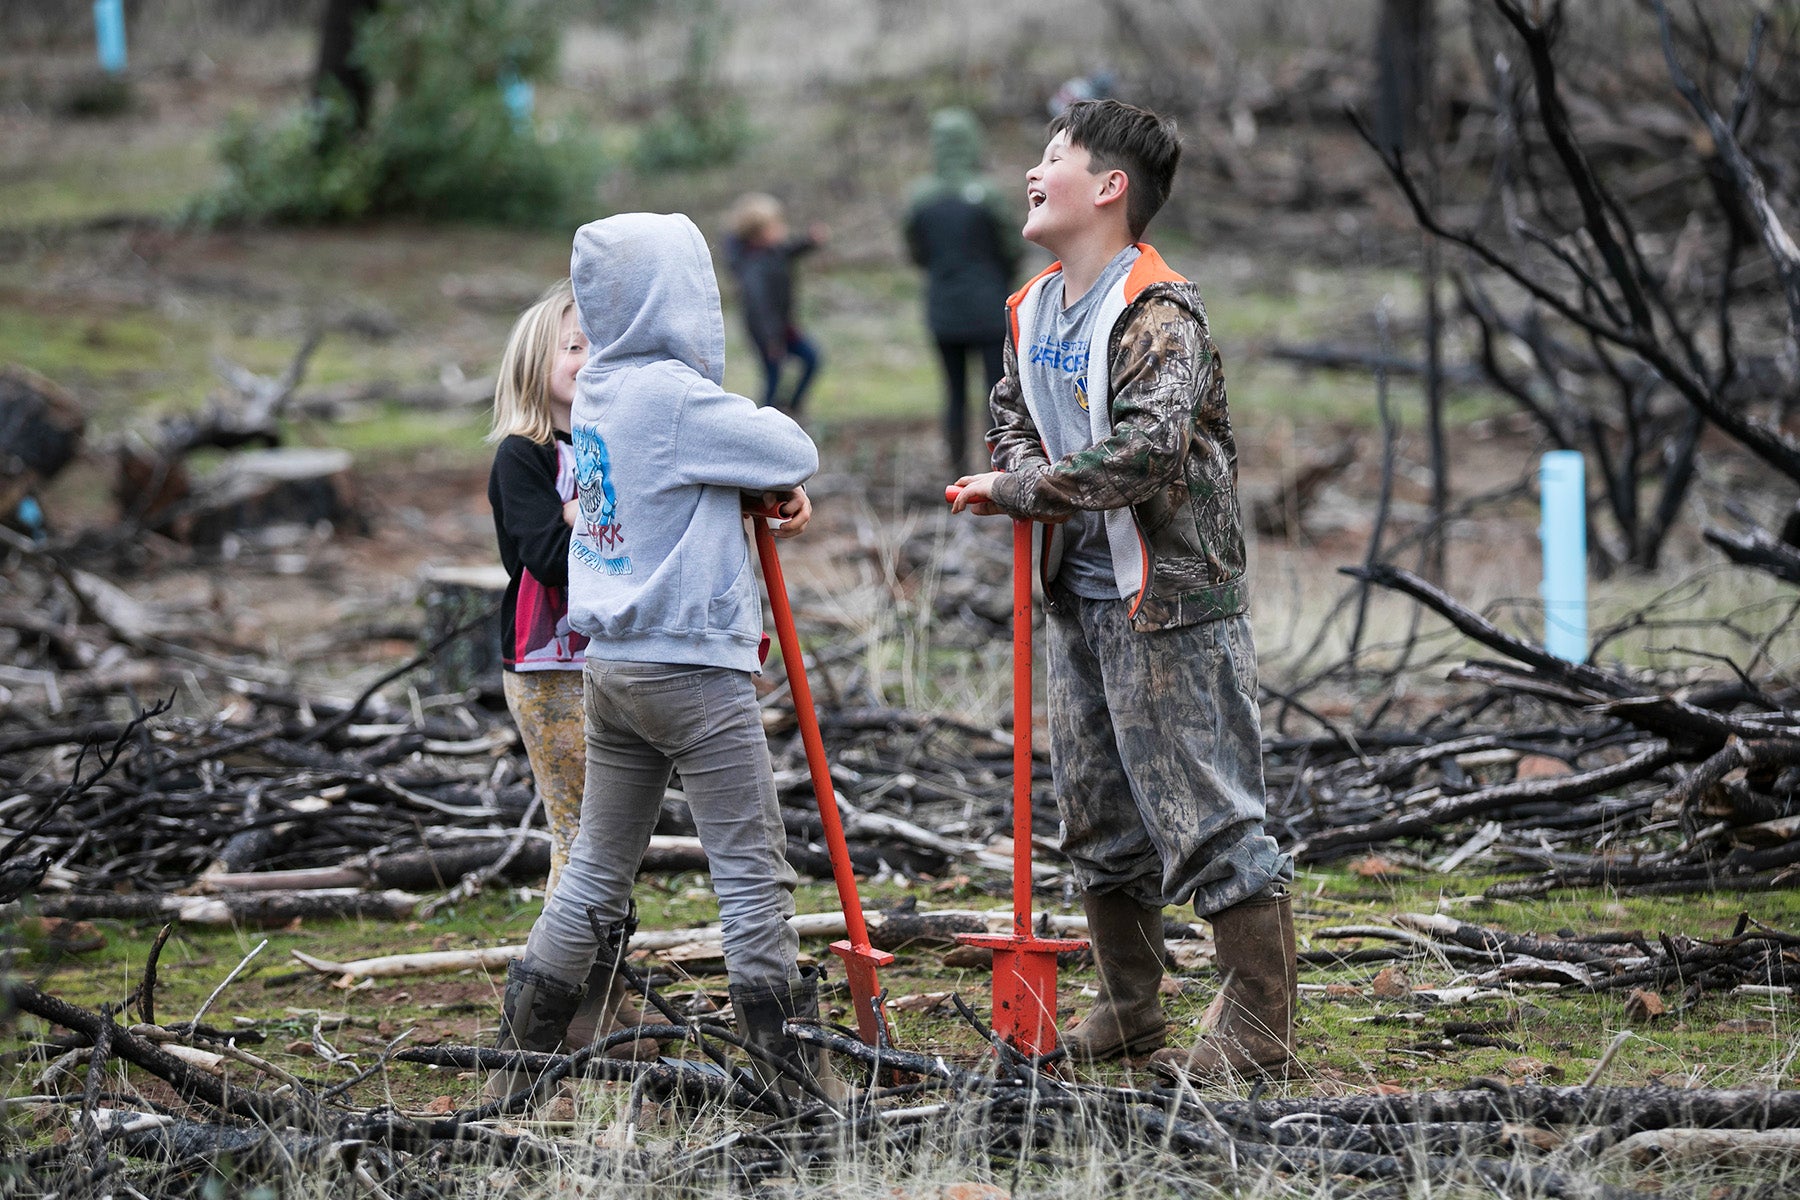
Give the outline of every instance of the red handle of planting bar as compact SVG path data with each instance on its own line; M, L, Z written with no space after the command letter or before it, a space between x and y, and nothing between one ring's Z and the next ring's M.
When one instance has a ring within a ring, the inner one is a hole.
M1032 829L1031 806L1032 763L1032 521L1015 519L1013 526L1013 639L1014 749L1013 753L1014 931L1017 937L1030 937L1032 930Z
M846 924L847 937L853 948L861 952L871 947L829 771L821 733L802 661L802 654L773 535L765 516L776 515L766 509L745 509L752 516L756 543L810 772L814 784L823 831Z
M1032 932L1032 846L1031 795L1032 756L1031 751L1032 712L1032 521L1015 518L1013 533L1013 660L1014 730L1013 776L1014 898L1014 937L1029 938ZM955 483L945 486L945 502L955 504L963 489Z

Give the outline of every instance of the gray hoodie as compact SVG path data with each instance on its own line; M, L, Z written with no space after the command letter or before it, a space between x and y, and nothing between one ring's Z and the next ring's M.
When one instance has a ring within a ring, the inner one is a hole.
M572 424L581 512L570 543L569 623L591 639L588 655L600 659L697 664L757 671L762 617L740 512L740 491L783 490L800 484L818 469L817 451L807 434L788 416L722 389L724 330L718 289L705 239L686 216L622 214L585 225L576 232L571 269L580 322L592 349L578 377Z

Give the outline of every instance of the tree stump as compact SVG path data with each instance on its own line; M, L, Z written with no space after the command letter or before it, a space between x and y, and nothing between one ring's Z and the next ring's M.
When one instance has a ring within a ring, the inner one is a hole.
M366 533L367 523L357 504L350 453L341 449L287 447L233 453L201 484L183 506L186 541L196 545L217 545L229 534L239 534L278 525L329 523L334 528Z
M11 520L21 501L59 473L78 452L85 428L85 415L73 397L49 380L21 367L0 367L0 520Z
M426 672L430 687L437 695L477 690L485 700L501 696L502 619L499 608L509 581L505 569L497 565L444 567L429 569L422 580L419 599L426 613L421 648L435 644L458 627L473 621L467 630L439 650Z

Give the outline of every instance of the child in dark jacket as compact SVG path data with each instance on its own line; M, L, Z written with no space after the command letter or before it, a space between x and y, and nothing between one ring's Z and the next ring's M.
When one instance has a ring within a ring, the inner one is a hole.
M951 107L933 115L930 134L935 171L914 186L903 228L910 258L926 272L926 314L928 327L939 352L945 386L943 432L948 465L954 474L966 471L969 453L966 397L969 359L975 358L983 374L983 396L992 390L1003 374L1003 346L1006 328L1005 302L1022 249L1010 208L1005 208L999 187L980 174L980 125L969 110Z
M487 487L499 552L509 580L502 607L503 691L521 735L548 821L553 847L548 889L553 889L576 831L583 778L580 717L581 672L587 639L570 628L567 618L567 554L575 511L575 485L570 420L575 375L587 357L587 342L576 321L571 284L565 279L552 287L518 317L508 339L495 388L493 423L487 441L498 444Z
M499 1046L553 1051L594 978L611 974L627 949L632 888L673 771L679 772L718 895L731 997L742 1034L765 1052L805 1064L823 1087L835 1079L819 1054L807 1053L782 1028L788 1018L817 1016L817 980L797 970L798 937L789 925L796 877L785 857L786 839L752 676L760 670L761 610L741 514L745 492L774 501L785 519L776 536L801 533L812 511L800 484L818 468L817 449L791 417L723 390L724 324L710 256L698 229L684 216L637 213L615 216L583 226L576 234L572 271L580 322L593 348L578 376L572 418L578 509L569 552L570 621L590 641L585 666L586 783L579 830L568 865L508 975Z
M821 246L829 238L826 227L816 223L804 234L791 236L780 201L763 193L751 193L739 198L732 208L725 250L728 265L738 282L747 333L762 363L765 382L762 404L797 417L821 361L817 348L798 326L793 261ZM798 361L801 374L784 394L781 377L789 359Z

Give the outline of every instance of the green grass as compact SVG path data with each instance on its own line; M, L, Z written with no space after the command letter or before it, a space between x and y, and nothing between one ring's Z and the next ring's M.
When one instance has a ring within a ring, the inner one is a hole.
M184 322L173 322L148 310L81 309L65 304L42 305L33 297L14 294L5 303L6 320L0 322L0 361L19 363L65 386L84 400L91 419L105 425L129 412L146 416L190 409L204 393L207 343L202 331Z
M447 366L475 379L493 372L514 310L508 302L461 303L450 294L466 280L502 279L501 293L525 297L566 267L567 237L536 232L389 225L348 229L177 234L169 245L148 250L156 271L148 289L81 288L46 291L42 282L99 245L28 248L0 270L0 360L23 364L73 389L89 407L92 433L105 434L169 413L193 410L221 386L212 365L216 354L272 376L286 367L306 326L320 320L373 311L397 331L380 339L342 330L329 331L309 365L305 390L389 380L404 387L430 382ZM855 449L857 431L873 425L910 427L932 438L941 401L937 358L924 326L918 273L900 264L841 263L828 269L821 260L801 266L802 316L825 359L808 404L808 420L818 438ZM1257 358L1258 347L1274 336L1300 336L1339 311L1318 296L1294 292L1233 294L1214 303L1238 424L1251 432L1270 423L1320 421L1366 427L1374 425L1373 389L1367 378L1332 372L1305 373ZM385 456L437 446L441 430L427 416L413 423L395 419L376 435L352 425L309 430L306 439L364 449L374 439ZM726 277L727 387L746 395L761 395L761 369L745 344L733 286ZM1342 291L1356 295L1362 286L1346 275ZM1466 406L1471 414L1491 410L1491 401Z
M328 424L309 422L295 426L297 442L348 449L366 466L417 464L426 456L439 467L468 467L482 465L492 458L492 448L484 442L489 420L487 412L480 409L444 412L421 410L388 403L354 419Z
M1667 1016L1635 1024L1626 1016L1622 994L1521 989L1512 998L1436 1009L1416 998L1380 1000L1369 987L1380 965L1329 969L1302 967L1302 984L1338 984L1356 993L1303 996L1297 1033L1303 1074L1276 1089L1287 1094L1376 1087L1452 1088L1483 1077L1574 1083L1585 1081L1619 1031L1632 1033L1603 1073L1609 1085L1667 1081L1707 1087L1786 1086L1791 1079L1796 1014L1792 1001L1708 992L1683 1011L1678 992L1664 992ZM337 962L370 955L521 943L541 905L511 890L490 892L426 918L399 924L364 921L319 922L282 930L181 928L162 953L156 1004L160 1021L187 1020L239 961L267 937L269 944L209 1012L209 1021L222 1027L244 1018L269 1036L258 1052L302 1073L324 1071L317 1059L286 1042L306 1036L316 1011L342 1015L345 1023L331 1039L341 1050L387 1040L408 1026L445 1041L480 1041L489 1036L498 1010L498 979L483 973L373 981L348 990L298 967L287 953L294 949ZM1742 910L1779 929L1800 929L1800 893L1623 898L1601 891L1573 892L1526 903L1475 900L1488 878L1419 876L1373 882L1339 870L1312 870L1296 884L1301 946L1346 949L1353 943L1310 936L1330 924L1386 924L1393 913L1445 911L1459 919L1516 933L1621 930L1725 938ZM19 967L64 999L90 1007L128 995L142 975L151 929L100 921L107 945L91 953L50 960L41 943L29 944ZM946 967L938 949L912 949L881 973L895 1000L920 992L956 991L984 1014L990 1002L986 970ZM637 894L644 929L682 928L716 920L716 905L703 874L641 879ZM919 1013L895 1012L896 1033L908 1047L977 1060L982 1044L953 1011ZM864 903L873 910L912 896L924 907L1005 907L973 882L954 876L938 884L864 883ZM404 1104L448 1093L459 1104L473 1100L474 1083L417 1068L397 1067L390 1084ZM1443 1022L1492 1020L1515 1015L1510 1048L1442 1046ZM1182 992L1167 1000L1174 1043L1210 1001L1217 975L1209 970L1181 976ZM1065 968L1060 974L1066 1020L1091 1006L1092 970ZM1468 968L1426 959L1405 967L1414 988L1447 987ZM800 912L834 911L838 900L830 883L807 883L796 897ZM1773 1033L1719 1030L1721 1021L1772 1020ZM722 991L722 977L671 984L671 992ZM1110 1065L1083 1070L1082 1078L1122 1081L1130 1068ZM816 942L802 949L820 961L833 957ZM1039 910L1069 911L1053 899L1039 898ZM29 1038L37 1022L26 1020L17 1032Z
M20 289L0 295L0 361L22 364L71 390L84 403L93 431L108 433L158 417L197 410L210 395L225 389L213 363L221 357L268 377L280 376L292 360L301 338L243 325L226 324L203 313L172 315L154 308L37 297ZM303 389L379 379L405 367L421 372L427 365L413 349L388 347L346 334L327 334L309 360Z
M197 182L217 177L220 171L209 140L172 137L136 127L132 121L94 122L73 125L75 133L36 149L29 172L0 174L0 230L60 225L122 215L174 218L181 214L195 194Z
M1302 969L1301 982L1355 986L1356 997L1306 997L1301 1004L1301 1057L1314 1074L1349 1084L1451 1087L1482 1077L1574 1084L1585 1082L1618 1032L1631 1034L1606 1067L1603 1083L1638 1084L1662 1080L1681 1086L1792 1086L1794 1028L1800 1018L1791 1001L1708 992L1682 1011L1678 989L1661 994L1670 1012L1646 1023L1627 1020L1623 994L1522 989L1512 998L1436 1010L1413 999L1380 1000L1370 986L1381 964L1327 970ZM1622 897L1598 890L1571 891L1528 902L1482 900L1479 893L1493 878L1413 876L1375 883L1334 871L1307 871L1296 886L1298 911L1317 915L1299 926L1304 947L1309 928L1349 924L1384 924L1393 912L1440 912L1463 921L1515 933L1642 931L1653 943L1659 932L1711 940L1729 937L1741 911L1784 931L1800 928L1800 893L1791 890L1753 895L1711 894L1659 897ZM1516 1048L1473 1048L1437 1045L1445 1021L1485 1021L1517 1016L1518 1028L1500 1035L1517 1043ZM1470 966L1427 962L1407 964L1408 980L1414 988L1450 986ZM1773 1021L1773 1033L1720 1032L1720 1022L1745 1019ZM1181 996L1171 1017L1199 1012L1208 996ZM1318 938L1313 948L1349 949L1357 942Z

